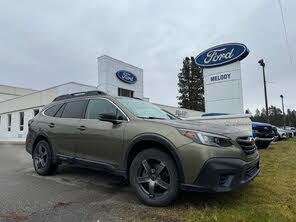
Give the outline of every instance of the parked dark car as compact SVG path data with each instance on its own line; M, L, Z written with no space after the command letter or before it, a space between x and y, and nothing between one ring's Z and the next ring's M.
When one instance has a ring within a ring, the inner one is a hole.
M264 149L268 148L270 144L274 139L274 134L273 127L271 124L255 122L252 122L253 137L255 138L256 144L258 148L260 148Z

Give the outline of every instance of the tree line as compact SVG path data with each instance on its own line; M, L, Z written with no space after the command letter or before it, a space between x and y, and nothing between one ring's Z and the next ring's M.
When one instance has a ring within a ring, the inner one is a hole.
M284 118L283 114L282 109L279 108L274 106L270 106L268 110L269 119L270 124L280 127L284 126ZM262 108L261 111L258 109L256 109L255 113L251 115L251 120L257 122L262 122L267 123L266 109ZM296 110L287 109L286 114L285 112L286 126L296 126ZM251 113L248 108L246 111L246 113Z

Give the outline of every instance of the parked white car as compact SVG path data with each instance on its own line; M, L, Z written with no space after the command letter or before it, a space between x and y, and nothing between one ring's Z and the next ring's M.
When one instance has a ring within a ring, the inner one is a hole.
M288 138L287 137L287 134L285 130L277 127L277 131L279 139L279 140L284 139Z
M286 127L286 130L289 130L292 134L292 136L296 136L296 128L294 127Z
M287 137L291 137L296 136L296 131L295 127L286 126L284 130L286 131L287 135Z

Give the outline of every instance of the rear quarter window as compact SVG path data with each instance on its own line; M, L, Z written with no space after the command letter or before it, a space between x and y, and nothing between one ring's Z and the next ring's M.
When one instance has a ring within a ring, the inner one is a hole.
M54 105L47 109L44 113L46 116L51 116L51 117L55 116L55 115L62 106L64 104L56 104L58 105Z

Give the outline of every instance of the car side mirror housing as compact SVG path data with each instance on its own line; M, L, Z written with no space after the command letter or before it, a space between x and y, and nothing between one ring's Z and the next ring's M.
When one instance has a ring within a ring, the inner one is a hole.
M98 117L98 118L100 121L113 122L111 123L116 124L120 122L117 118L117 116L113 114L109 113L102 113L104 114L100 114Z

